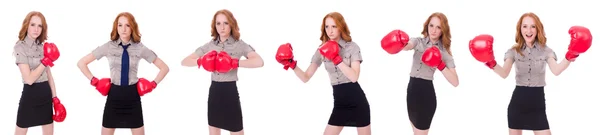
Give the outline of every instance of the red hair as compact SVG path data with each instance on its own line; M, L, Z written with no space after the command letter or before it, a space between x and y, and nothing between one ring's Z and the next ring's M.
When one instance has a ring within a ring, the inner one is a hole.
M352 40L349 29L346 23L344 18L340 13L336 12L332 12L328 14L323 18L321 29L321 35L320 40L324 43L330 40L326 32L325 28L326 20L327 18L331 18L334 20L337 27L337 28L340 32L341 39L342 39L348 42L351 42Z
M534 20L537 33L536 35L536 39L535 39L539 44L541 47L545 47L546 45L547 38L545 36L544 26L539 18L536 14L529 12L527 13L525 13L522 15L517 23L516 28L515 40L516 44L512 47L522 56L523 56L521 49L524 45L525 44L525 40L522 35L521 30L522 22L526 17L530 17Z
M119 39L120 37L118 33L118 28L117 30L118 25L118 21L120 17L124 17L128 19L128 22L130 26L132 32L131 33L131 41L133 41L135 43L139 43L141 40L141 35L139 31L138 25L134 17L131 13L127 12L123 12L119 14L118 15L115 19L113 24L113 28L111 34L111 40L115 41Z
M428 26L430 22L433 17L436 17L440 19L442 34L440 37L441 42L444 48L445 49L446 49L449 54L452 55L450 47L451 47L451 34L449 25L447 17L442 13L440 12L436 12L432 14L431 14L423 25L423 30L421 34L425 37L429 36L428 35Z
M18 38L22 41L23 39L24 41L27 36L28 28L29 28L31 19L35 16L39 17L41 20L42 25L42 29L41 33L37 38L36 40L41 43L46 41L47 39L47 29L48 29L45 17L44 16L41 12L36 11L32 11L28 13L22 23L22 26L20 30Z
M235 40L239 40L240 36L239 27L237 21L233 15L230 11L226 9L223 9L218 11L214 14L213 19L211 25L211 35L213 38L213 40L217 40L219 37L219 35L216 28L216 19L219 14L223 14L226 17L230 27L231 33L230 31L230 36L232 36Z

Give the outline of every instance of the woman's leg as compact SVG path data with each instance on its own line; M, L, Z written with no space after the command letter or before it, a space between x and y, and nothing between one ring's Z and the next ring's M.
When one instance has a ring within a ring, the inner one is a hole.
M51 124L42 125L42 129L43 135L53 135L53 130L54 128L53 123L49 123Z
M412 124L411 124L413 131L414 135L428 135L428 133L429 129L423 130L421 130L417 128Z
M108 128L102 127L101 134L102 135L114 135L115 129L116 128Z
M369 124L368 126L362 127L357 127L357 134L360 135L371 135L371 127Z
M131 129L132 135L145 135L145 133L144 126L141 127L137 128L135 128Z
M548 130L542 130L534 131L534 134L537 135L551 135L551 133L550 129L546 129Z
M216 127L210 126L209 127L209 135L221 135L221 129Z
M509 135L522 135L522 130L514 129L509 129Z
M17 126L16 125L15 131L15 135L26 135L28 130L28 128L21 128Z
M340 126L327 125L325 131L324 130L324 135L339 135L341 132L343 128L344 127Z
M244 130L240 130L242 131L232 132L230 132L230 135L244 135Z

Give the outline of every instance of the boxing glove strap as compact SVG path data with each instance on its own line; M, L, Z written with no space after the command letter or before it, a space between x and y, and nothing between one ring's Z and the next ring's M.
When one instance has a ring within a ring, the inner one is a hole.
M332 58L332 61L336 67L338 65L342 62L342 58L340 56L336 56L333 60Z
M493 60L489 62L486 62L485 65L489 67L489 68L493 70L494 68L497 64L498 63L494 60Z
M237 69L239 66L239 59L232 59L232 66L233 68L231 69Z
M437 66L438 70L442 71L446 68L446 64L443 62L442 62Z

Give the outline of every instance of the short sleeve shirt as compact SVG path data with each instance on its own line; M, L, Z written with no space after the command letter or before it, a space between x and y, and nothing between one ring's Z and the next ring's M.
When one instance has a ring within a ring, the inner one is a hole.
M98 60L104 57L106 57L109 63L111 78L111 82L116 85L120 85L121 79L129 79L129 85L133 85L133 84L137 83L138 79L137 74L140 60L144 59L147 63L153 63L157 56L154 51L148 48L143 44L141 42L137 43L129 42L130 45L127 50L129 57L129 78L121 78L121 74L122 56L124 49L118 44L122 44L121 39L113 41L110 41L101 46L98 47L92 51L93 56Z
M218 52L223 51L227 52L231 57L235 59L239 59L242 57L248 58L248 54L251 52L255 52L254 48L250 45L246 43L242 40L236 40L232 37L230 37L223 42L222 42L217 38L216 40L212 40L209 42L197 48L194 53L201 57L205 54L213 50ZM226 73L213 72L211 76L211 81L222 82L227 82L238 81L237 72L238 74L238 69L234 69Z
M30 71L32 71L36 69L41 63L41 59L44 57L43 52L43 44L35 40L27 37L23 40L17 42L14 47L13 54L14 55L16 64L27 64L29 67ZM42 73L39 78L34 81L34 83L36 83L48 81L48 77L45 69ZM21 82L26 83L24 79L24 77Z
M335 85L352 82L351 81L351 80L345 76L341 70L330 60L321 55L318 49L317 49L314 54L312 58L311 63L316 64L319 66L324 62L325 68L329 76L331 85ZM362 62L363 61L361 51L359 46L354 42L350 42L340 39L338 42L340 49L339 55L342 57L342 62L347 65L351 66L351 63L355 61Z
M511 59L515 62L516 75L516 86L538 87L542 87L546 85L545 81L547 60L550 59L556 59L556 54L552 49L547 46L543 47L536 42L535 41L533 47L528 47L524 44L522 48L518 48L522 50L522 55L518 53L515 49L511 48L505 54L504 60Z
M413 51L414 49L413 60L410 75L412 77L414 77L429 80L433 80L433 76L437 68L431 67L427 65L422 62L422 56L425 50L433 46L437 46L441 52L442 56L442 60L446 65L447 68L456 68L455 63L453 58L448 52L446 48L444 48L441 42L437 42L435 43L431 42L429 38L425 37L418 37L414 38L411 38L410 41L414 44Z

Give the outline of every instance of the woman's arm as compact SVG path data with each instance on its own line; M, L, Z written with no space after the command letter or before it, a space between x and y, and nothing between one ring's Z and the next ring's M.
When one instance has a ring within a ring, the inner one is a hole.
M454 69L456 68L452 68L446 67L445 69L441 71L444 76L446 79L452 86L457 87L459 85L459 81L456 70Z
M53 99L55 97L57 97L56 92L55 84L53 76L51 72L51 70L49 67L46 71L48 79L48 83L49 83L51 90Z
M197 61L200 56L196 55L196 53L193 53L189 55L181 61L181 65L185 67L199 67L202 65L198 65Z
M30 68L28 64L18 64L18 66L20 70L22 77L26 84L31 85L39 78L46 68L43 64L39 64L39 66L31 72Z
M408 51L413 49L415 45L414 41L415 43L415 40L410 40L403 49L403 51Z
M258 53L254 52L249 52L248 55L248 59L244 60L240 60L239 63L239 67L250 68L257 68L262 67L264 66L264 62L260 55Z
M547 59L547 63L550 70L555 76L559 76L564 70L568 68L571 62L566 59L564 59L559 63L557 63L556 59L551 56L548 57L551 57Z
M87 65L95 60L95 58L93 54L91 53L82 58L78 61L77 65L81 72L85 75L88 80L90 80L94 77L90 70L89 69Z
M156 83L160 83L164 78L166 76L170 69L169 68L164 61L163 61L159 58L158 57L154 60L153 64L160 70L158 74L157 75L154 80Z
M358 61L353 61L351 64L351 66L349 66L342 62L343 63L338 64L338 66L337 66L342 72L345 76L351 80L352 83L357 82L360 74L360 64L362 64Z
M506 59L503 66L496 64L496 66L494 66L493 71L498 75L504 79L506 79L510 73L513 66L514 60L512 59Z
M307 68L306 72L301 69L297 66L294 69L294 71L296 75L302 82L306 83L310 80L317 70L319 66L320 65L314 64L316 63L311 63L309 67Z

